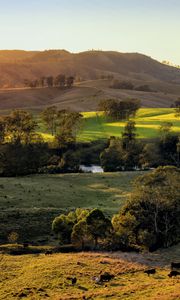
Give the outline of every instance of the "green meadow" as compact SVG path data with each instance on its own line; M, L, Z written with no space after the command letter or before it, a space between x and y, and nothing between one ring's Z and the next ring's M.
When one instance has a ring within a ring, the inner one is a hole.
M133 119L136 123L137 132L138 138L142 139L155 138L160 135L159 128L163 122L170 122L173 124L172 131L180 133L180 118L175 117L175 113L173 108L141 108L138 112L135 118ZM111 136L120 137L126 122L122 121L121 122L108 120L106 117L104 117L102 112L83 112L83 123L80 130L78 134L78 141L91 141L101 139L106 139ZM45 140L51 140L52 138L51 134L47 132L46 128L39 119L39 132L42 133Z

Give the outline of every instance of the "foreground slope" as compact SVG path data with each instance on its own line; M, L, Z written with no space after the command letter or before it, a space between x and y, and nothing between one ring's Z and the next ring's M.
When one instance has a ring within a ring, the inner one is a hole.
M153 254L147 254L123 253L119 252L115 253L100 253L54 254L47 257L43 254L37 255L28 255L20 256L0 255L1 278L0 281L0 299L8 300L15 299L28 299L36 300L41 299L64 300L91 299L95 300L110 299L115 300L119 299L124 300L148 300L175 300L179 299L180 282L178 278L171 279L167 276L170 270L170 263L171 259L177 259L179 252L178 248L171 248L173 249L160 251ZM105 272L108 272L116 277L110 281L101 285L96 284L93 278ZM156 274L148 277L144 272L145 269L156 266L157 270ZM78 282L73 286L67 278L76 276Z

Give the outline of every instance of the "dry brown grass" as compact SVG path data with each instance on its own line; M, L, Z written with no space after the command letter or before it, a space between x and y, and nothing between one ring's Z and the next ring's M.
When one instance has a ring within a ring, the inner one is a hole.
M172 279L167 276L169 269L159 267L156 274L148 277L143 271L148 267L144 262L143 264L129 261L124 258L114 258L111 254L93 253L80 253L78 254L54 254L48 257L44 255L10 256L4 255L0 261L1 267L1 273L0 286L1 290L0 299L8 300L15 299L50 299L54 300L77 299L77 300L84 299L124 299L144 300L148 299L155 300L175 300L179 299L179 295L180 282L179 278ZM115 275L114 279L107 283L102 285L98 285L93 281L92 277L104 272L109 272ZM66 278L70 276L77 276L77 283L73 286Z

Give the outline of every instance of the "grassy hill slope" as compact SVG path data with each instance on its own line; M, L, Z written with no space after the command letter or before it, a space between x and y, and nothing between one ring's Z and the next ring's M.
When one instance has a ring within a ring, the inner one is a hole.
M12 256L8 255L0 255L1 276L0 285L1 294L0 299L6 300L19 299L37 300L40 299L65 300L86 299L101 300L105 299L120 300L158 300L175 300L179 299L180 282L178 278L173 279L168 277L170 260L174 257L178 257L174 248L172 255L172 250L166 250L161 253L147 254L122 253L118 252L113 254L107 253L89 253L67 254L54 254L48 257L43 254L39 255ZM115 279L101 285L95 284L93 277L105 272L115 275ZM159 265L156 275L148 276L144 272L145 268ZM66 277L75 277L77 278L77 283L73 286ZM162 257L166 257L166 260Z
M180 132L180 118L175 117L174 109L170 108L144 108L139 110L134 120L136 123L137 133L137 137L141 139L142 138L150 139L160 136L159 128L163 122L170 122L173 124L172 131L175 132ZM126 122L112 121L105 118L101 112L83 112L83 122L82 127L78 135L78 141L91 141L101 139L106 139L112 136L120 137ZM47 131L45 127L42 123L38 116L39 127L38 131L43 134L44 140L52 140L52 136Z
M56 105L60 109L68 108L77 111L96 111L99 101L103 99L113 99L111 98L122 100L130 98L136 98L140 99L143 107L148 107L152 108L159 107L159 108L170 107L178 97L180 93L180 85L178 86L170 84L163 85L160 91L156 93L142 92L109 88L110 81L106 80L93 80L77 84L71 89L63 90L56 88L47 88L27 89L23 88L6 90L0 90L0 111L4 112L8 110L20 108L23 109L29 109L35 111L39 111L50 105ZM167 89L170 92L163 91Z

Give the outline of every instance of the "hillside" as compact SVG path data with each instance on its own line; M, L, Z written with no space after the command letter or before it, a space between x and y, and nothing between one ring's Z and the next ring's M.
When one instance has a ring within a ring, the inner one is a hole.
M21 88L0 90L0 110L2 114L7 110L15 109L19 108L24 109L28 109L34 111L40 111L45 107L51 105L56 105L60 109L66 108L77 111L93 111L97 110L98 104L101 99L107 99L112 98L121 100L129 98L136 98L140 99L143 107L155 108L156 107L163 108L171 106L180 94L180 85L157 83L159 92L144 92L128 90L115 89L109 88L110 81L106 80L89 80L75 85L72 89L62 90L58 88L38 88L34 89L26 88Z
M54 76L60 73L71 74L78 78L85 80L96 79L103 75L114 75L114 77L120 77L138 80L149 81L159 80L165 82L180 83L180 70L176 68L162 64L147 56L136 53L124 53L109 51L90 51L79 53L73 53L63 50L52 50L40 52L41 51L19 51L0 51L0 87L13 87L22 86L25 78L30 79L34 79L43 76L53 75Z
M79 53L71 53L65 50L33 51L5 51L0 51L0 110L19 108L40 109L45 106L55 104L60 108L68 108L80 111L89 111L97 109L97 105L100 99L108 98L125 99L130 97L141 99L143 107L170 107L180 94L180 69L159 63L159 62L147 56L136 53L122 53L110 51L90 51ZM50 75L55 76L61 73L75 76L75 85L73 89L67 90L61 90L57 88L47 88L27 89L23 88L25 79L33 80L41 77ZM131 81L136 86L145 85L149 85L154 92L143 92L132 90L113 89L109 87L112 81L107 79L102 80L102 77L106 77L110 75L119 80Z
M0 264L3 271L1 275L0 286L1 292L0 299L8 300L15 299L32 299L73 300L87 299L101 300L105 299L118 300L139 300L175 300L179 299L179 293L180 283L178 278L169 278L168 276L170 269L170 262L178 259L179 251L178 247L173 247L170 249L162 250L153 254L145 253L146 254L126 253L119 252L113 253L87 253L55 254L48 256L41 254L19 256L5 255L0 254ZM115 276L111 281L100 284L95 283L95 278L106 272ZM143 273L145 269L156 267L156 274L149 276ZM76 277L77 283L72 285L69 278Z

